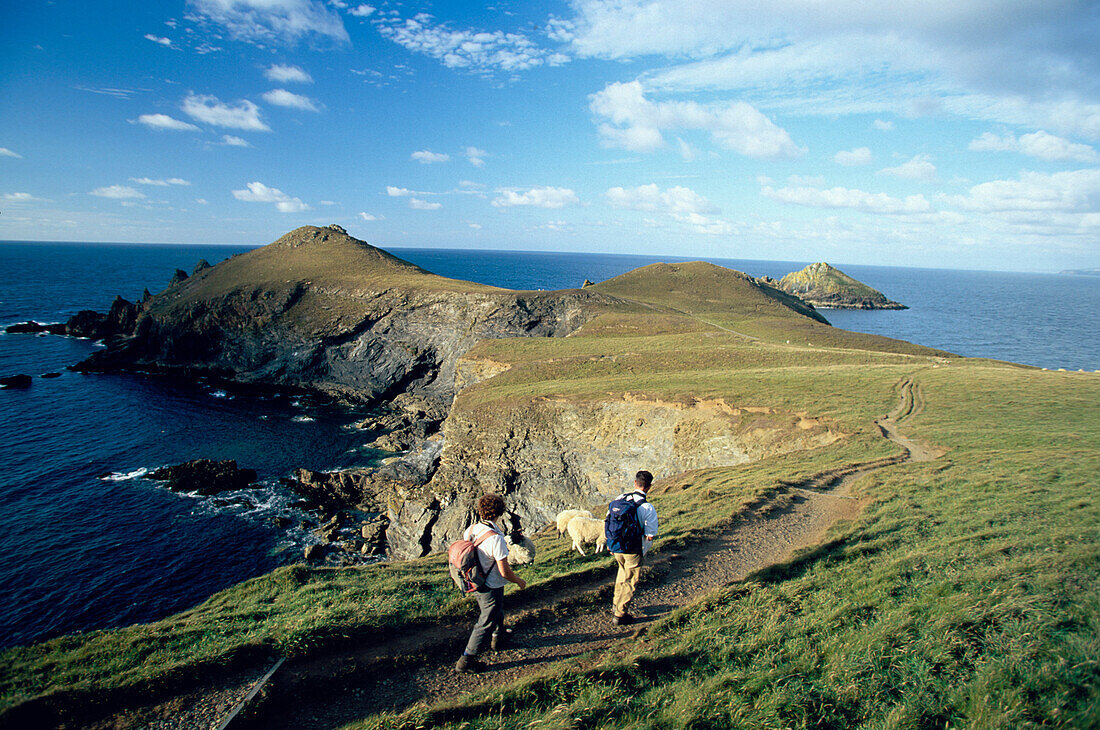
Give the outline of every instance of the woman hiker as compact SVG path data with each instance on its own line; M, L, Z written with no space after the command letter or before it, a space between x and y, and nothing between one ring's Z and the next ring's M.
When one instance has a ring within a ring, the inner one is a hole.
M472 630L465 651L454 667L459 672L480 672L486 666L477 658L488 639L492 650L503 649L507 638L504 628L503 594L506 582L510 581L518 585L521 590L526 588L526 582L514 573L508 562L508 546L502 533L495 523L505 512L504 498L496 494L485 494L478 500L476 508L480 521L466 529L463 538L474 543L487 532L494 533L481 542L476 549L481 566L487 575L484 589L477 591L476 596L480 611L480 615Z

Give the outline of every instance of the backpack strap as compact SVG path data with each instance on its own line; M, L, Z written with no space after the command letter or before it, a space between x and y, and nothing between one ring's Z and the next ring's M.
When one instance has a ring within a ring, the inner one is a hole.
M486 524L489 530L472 542L475 548L476 548L483 542L490 537L494 535L500 535L500 533L492 526L483 522L477 524Z

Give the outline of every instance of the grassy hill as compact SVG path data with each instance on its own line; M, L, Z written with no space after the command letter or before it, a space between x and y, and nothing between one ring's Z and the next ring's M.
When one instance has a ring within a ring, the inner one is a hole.
M894 407L899 381L918 382L924 406L904 423L907 433L937 446L945 455L929 463L888 466L858 481L855 490L870 503L855 522L836 525L824 544L708 596L651 626L645 637L621 642L605 654L568 660L515 682L441 705L363 719L362 727L544 728L571 727L1096 727L1100 721L1100 506L1095 497L1100 466L1100 375L1052 372L950 355L914 345L841 331L799 315L748 281L703 263L652 266L595 286L622 302L568 338L483 340L465 357L497 363L501 374L460 391L451 414L474 421L516 418L538 398L593 402L626 397L676 402L716 399L749 411L800 414L826 422L846 437L828 446L665 478L653 500L663 520L659 551L680 548L775 490L829 469L898 454L873 421ZM290 566L221 592L199 606L152 624L67 637L0 653L2 707L77 709L181 687L277 656L306 657L470 614L471 604L456 595L438 555L418 560L339 570ZM578 558L553 537L538 537L539 562L523 571L530 596L548 599L580 577L605 575L607 557Z

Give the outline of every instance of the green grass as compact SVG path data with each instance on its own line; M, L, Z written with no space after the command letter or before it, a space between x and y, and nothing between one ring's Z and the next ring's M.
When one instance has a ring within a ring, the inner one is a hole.
M537 677L449 705L375 718L368 727L674 727L753 728L1096 727L1100 722L1100 503L1096 498L1100 428L1100 377L1047 373L973 363L921 372L926 411L906 424L906 430L951 451L935 462L890 467L868 476L857 486L875 500L859 521L822 546L677 612L636 642L625 642L596 664L567 663Z
M1100 378L956 358L912 345L842 331L789 316L759 316L773 305L747 299L729 276L717 274L701 305L690 304L691 276L666 299L663 313L629 303L594 320L574 337L481 342L468 356L512 365L507 372L461 391L452 416L489 430L526 417L539 398L588 403L631 397L682 403L716 399L738 408L770 409L758 418L778 422L802 413L825 421L846 437L830 446L671 477L659 484L653 498L662 516L662 550L688 543L754 500L816 473L897 453L872 424L896 404L898 382L913 375L922 388L927 407L903 429L949 451L936 462L886 467L856 485L875 500L857 523L835 533L829 543L681 611L654 627L645 641L621 645L598 662L568 662L522 682L443 707L378 718L367 724L414 727L419 723L477 727L945 727L1087 726L1100 724L1100 513L1097 506ZM340 570L291 566L228 589L192 609L152 624L65 637L0 653L0 709L28 698L67 692L96 694L209 671L255 655L305 656L438 619L462 619L473 607L451 587L440 555L420 560ZM581 558L555 537L539 537L539 563L523 570L533 596L551 597L563 584L606 573L606 557Z

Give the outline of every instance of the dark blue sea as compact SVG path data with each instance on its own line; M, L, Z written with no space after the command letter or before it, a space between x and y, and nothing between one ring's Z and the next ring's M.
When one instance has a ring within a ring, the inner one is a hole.
M349 427L363 415L292 397L233 393L214 385L139 376L78 374L66 370L97 347L88 341L52 336L0 334L0 375L61 373L50 380L36 377L30 389L0 391L0 580L9 598L0 604L0 647L23 644L63 634L154 620L197 604L216 591L298 559L304 546L314 539L292 507L293 497L276 483L299 467L322 470L371 464L378 454L365 446L363 434ZM1100 339L1096 338L1100 278L1090 277L835 265L911 309L900 311L823 311L833 325L902 339L966 355L1007 360L1049 368L1100 370ZM178 268L191 271L200 258L213 264L248 248L205 246L19 243L0 243L0 327L31 319L41 322L63 321L81 309L106 310L117 293L133 301L147 288L159 292ZM516 289L560 289L603 280L648 263L686 259L591 254L395 249L393 253L438 274ZM153 468L197 458L233 459L260 472L262 489L204 498L175 494L140 476ZM716 263L759 276L779 277L810 263L712 259ZM274 525L276 517L291 517L291 529Z

